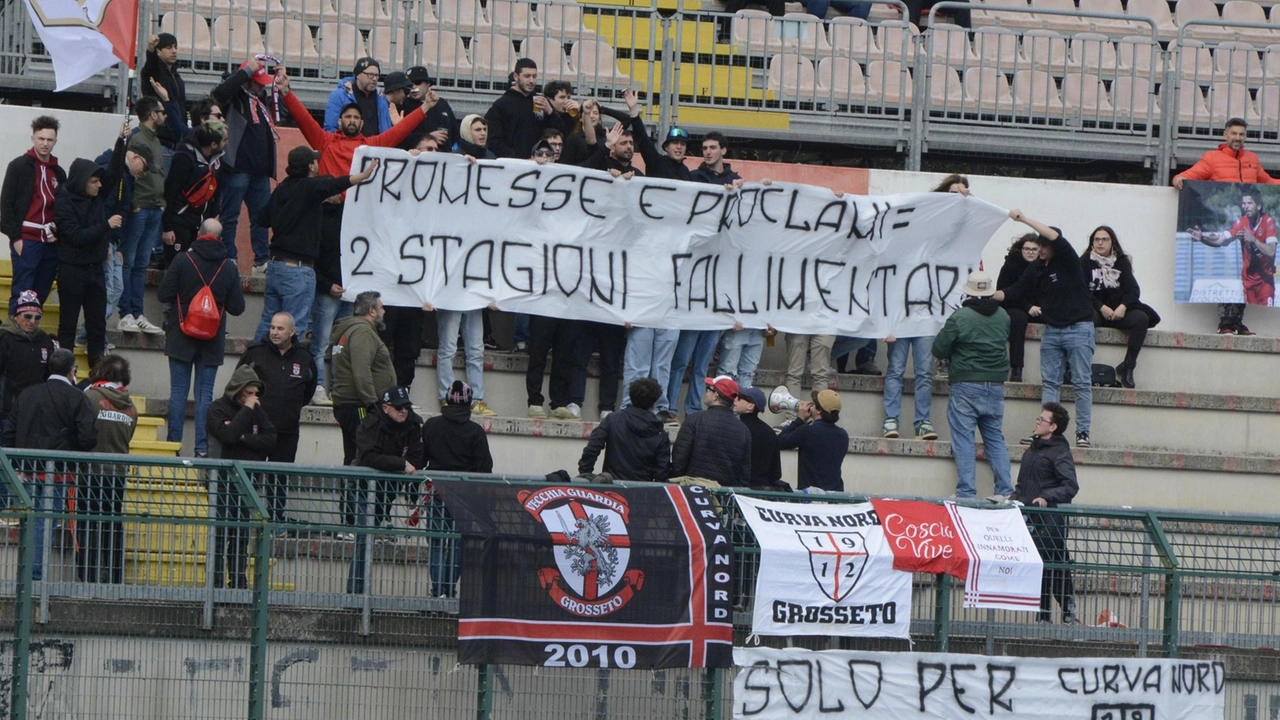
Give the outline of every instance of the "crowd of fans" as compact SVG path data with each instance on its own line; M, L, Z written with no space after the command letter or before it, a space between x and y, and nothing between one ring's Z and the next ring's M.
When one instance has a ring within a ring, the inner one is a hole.
M385 307L376 291L345 301L339 245L344 192L377 169L350 172L354 153L364 146L581 165L625 179L643 175L736 187L743 181L725 160L730 143L717 131L701 138L699 167L685 163L694 139L674 126L657 146L649 137L635 93L627 90L624 109L574 99L568 82L549 82L539 91L535 62L518 59L508 88L486 113L457 118L424 66L384 75L377 60L363 57L330 94L321 124L292 92L285 72L251 57L204 98L189 104L177 64L177 38L162 33L150 39L140 96L114 147L95 160L76 158L66 173L53 153L60 123L49 115L32 122L32 149L10 162L0 194L0 230L9 236L14 277L9 322L0 328L0 410L7 446L126 452L136 416L127 394L129 368L106 341L110 318L120 332L164 333L170 373L168 440L182 441L187 397L195 396L195 455L292 463L297 455L302 407L329 404L342 431L344 463L413 476L423 469L488 473L494 468L484 431L472 418L496 415L485 401L484 353L494 349L489 310ZM831 386L832 366L875 375L876 340L825 335L786 334L786 390L806 400L788 406L777 432L760 418L770 401L752 384L764 347L774 343L774 329L686 330L621 326L555 317L515 315L513 349L528 354L526 388L529 417L582 420L589 363L599 358L599 418L576 470L591 481L699 478L728 486L784 490L779 450L799 449L799 490L840 491L849 435L838 425L842 402ZM930 418L935 362L945 363L951 384L947 414L958 477L956 498L976 497L974 433L981 432L996 481L992 500L1069 502L1074 489L1044 496L1023 488L1027 462L1014 488L1002 431L1004 381L1022 382L1028 323L1044 323L1040 362L1044 411L1027 443L1039 455L1065 445L1069 414L1057 403L1064 381L1075 386L1075 446L1089 448L1096 326L1123 329L1129 340L1114 380L1131 389L1147 329L1161 320L1141 299L1132 263L1113 228L1099 225L1080 254L1059 231L1014 209L1009 216L1030 229L1012 245L995 282L982 270L967 278L964 301L936 336L888 337L881 434L899 438L907 358L914 357L912 436L925 441L938 438ZM1252 190L1245 190L1240 221L1224 231L1189 230L1195 239L1217 247L1240 241L1246 297L1253 303L1274 291L1275 223ZM227 316L245 311L235 240L242 206L248 206L254 274L264 277L264 306L257 331L220 398L213 400L215 374L224 361ZM1244 145L1244 121L1230 120L1221 147L1175 178L1273 183ZM438 327L436 415L424 423L408 400L429 312ZM352 485L342 505L347 525L386 524L398 485ZM119 567L119 529L89 526L84 576ZM224 528L216 541L228 560L213 571L233 587L245 586L245 536ZM287 113L308 143L291 151L276 186L276 124ZM154 324L142 312L146 271L160 249L162 324ZM87 507L118 511L124 480L110 476L77 499ZM56 341L38 326L55 277L62 310ZM72 344L84 341L92 370L85 393L76 389ZM273 520L285 522L286 488L269 482L262 490ZM1219 332L1247 334L1241 305L1222 308ZM952 174L933 190L969 195L969 179ZM461 344L467 382L455 378L453 363ZM228 498L218 511L235 518L247 511ZM353 567L348 589L358 593L364 574ZM19 400L35 387L45 393L37 403ZM646 171L631 163L638 151Z

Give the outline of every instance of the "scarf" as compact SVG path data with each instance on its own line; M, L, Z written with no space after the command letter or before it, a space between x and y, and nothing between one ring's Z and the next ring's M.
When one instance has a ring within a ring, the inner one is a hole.
M261 110L262 116L265 117L273 138L278 141L279 138L276 131L272 114L269 110L267 105L255 94L246 90L245 93L249 98L249 113L251 121L255 124L261 122L257 110Z
M1114 251L1110 257L1099 256L1095 251L1090 251L1090 259L1098 265L1098 268L1094 270L1093 274L1094 278L1100 282L1102 287L1110 289L1115 289L1119 287L1121 272L1115 268L1115 263L1118 255Z

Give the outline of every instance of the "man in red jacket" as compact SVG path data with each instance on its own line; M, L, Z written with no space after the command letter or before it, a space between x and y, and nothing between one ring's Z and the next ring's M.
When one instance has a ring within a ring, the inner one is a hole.
M1235 117L1228 120L1224 129L1224 141L1217 149L1205 152L1197 163L1187 170L1174 176L1171 184L1181 191L1185 180L1194 180L1219 182L1280 184L1280 179L1273 178L1262 168L1258 155L1244 148L1248 124L1241 118ZM1253 335L1243 323L1244 303L1225 303L1219 305L1219 334ZM1249 287L1250 259L1248 253L1248 244L1242 242L1242 248L1246 254L1243 272L1246 285L1246 299L1250 299ZM1258 238L1266 243L1267 237ZM1273 254L1275 246L1271 244Z

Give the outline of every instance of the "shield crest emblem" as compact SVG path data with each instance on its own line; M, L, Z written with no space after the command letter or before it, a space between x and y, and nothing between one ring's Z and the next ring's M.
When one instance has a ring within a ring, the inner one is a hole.
M843 532L796 530L800 543L808 550L812 575L824 594L834 602L841 602L856 585L866 565L868 554L864 535L859 532Z
M623 578L628 565L630 552L626 525L620 515L612 510L575 500L543 512L541 518L553 538L556 563L566 583L581 597L587 600L594 600L611 592Z

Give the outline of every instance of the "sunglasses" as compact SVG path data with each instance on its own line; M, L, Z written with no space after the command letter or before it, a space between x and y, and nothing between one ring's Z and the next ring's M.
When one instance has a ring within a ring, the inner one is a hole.
M535 153L535 157L554 157L554 152L547 150L540 150Z
M19 317L25 320L37 320L43 316L39 314L24 313L19 315Z

